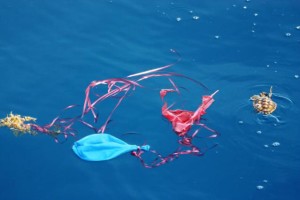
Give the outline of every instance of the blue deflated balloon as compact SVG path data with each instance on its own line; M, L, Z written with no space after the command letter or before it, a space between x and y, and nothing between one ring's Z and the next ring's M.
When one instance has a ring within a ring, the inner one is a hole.
M81 159L89 161L99 161L108 160L116 157L124 153L125 153L140 149L147 151L149 151L150 147L149 145L144 145L140 147L136 145L131 145L109 134L101 133L97 134L95 134L89 135L75 142L72 148L76 155L80 157Z

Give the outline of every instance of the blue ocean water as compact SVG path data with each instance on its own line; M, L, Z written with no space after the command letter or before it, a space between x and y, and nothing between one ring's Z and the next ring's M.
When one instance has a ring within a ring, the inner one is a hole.
M190 89L183 93L182 105L190 109L197 107L201 100L201 96L219 89L215 103L209 108L204 123L221 134L217 139L200 138L196 142L203 146L218 144L215 148L208 150L204 157L183 156L172 162L155 169L146 169L132 156L124 155L107 162L86 162L78 159L71 149L73 142L91 133L89 129L79 126L77 136L62 144L56 144L52 138L42 135L33 136L27 135L16 137L6 128L0 129L0 200L92 199L216 199L221 200L246 199L291 200L299 198L300 184L300 161L299 112L300 94L299 90L300 58L300 4L298 0L279 1L243 0L212 1L208 0L141 1L135 0L67 1L10 0L0 2L0 88L1 92L0 105L1 119L10 112L37 117L39 125L48 123L60 113L62 109L71 104L82 104L84 100L84 90L91 81L117 77L124 77L130 74L162 66L176 61L177 57L168 50L176 49L183 59L169 70L191 77L205 84L211 90L207 91L184 79L175 79L179 86ZM166 155L176 149L178 137L172 132L170 124L160 116L161 103L157 89L165 86L166 80L156 79L147 86L155 90L138 90L119 107L107 129L108 132L127 141L140 144L149 143L151 147ZM267 90L273 85L273 99L279 105L271 118L254 113L249 97ZM110 111L109 105L100 110L104 114ZM124 134L131 131L138 134Z

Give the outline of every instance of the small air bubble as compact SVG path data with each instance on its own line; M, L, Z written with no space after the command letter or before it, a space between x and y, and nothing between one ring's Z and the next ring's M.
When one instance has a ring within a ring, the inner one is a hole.
M270 146L266 144L265 143L264 147L267 148Z
M243 6L243 9L247 9L247 6Z
M280 144L279 142L273 142L272 145L273 147L277 147L281 145Z
M259 130L255 133L260 134L262 134L262 132L263 131Z
M214 37L215 39L219 39L221 37L219 35L215 35Z
M297 79L299 78L299 75L298 76L297 74L293 76Z
M300 30L300 26L296 26L296 29L299 30Z
M290 37L291 35L291 33L286 33L285 35L286 37Z
M268 180L264 179L263 181L264 183L268 183Z
M179 16L178 18L177 16L176 21L178 21L178 22L182 20Z
M193 19L198 20L199 18L199 16L193 16Z
M265 66L269 68L271 66L268 64Z
M254 13L254 16L258 16L258 13Z
M241 120L237 123L241 124L245 123Z
M260 185L258 185L255 187L259 190L260 190L264 189L264 186Z

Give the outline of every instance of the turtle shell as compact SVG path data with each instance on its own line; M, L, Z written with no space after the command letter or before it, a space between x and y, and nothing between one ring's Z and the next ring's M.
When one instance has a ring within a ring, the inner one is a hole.
M260 97L262 98L257 98L257 99L253 101L253 105L256 111L260 113L267 114L265 115L270 114L276 110L277 105L271 98L267 97Z
M259 95L255 95L250 98L253 101L253 105L254 109L258 112L266 115L270 114L276 110L277 106L277 104L271 99L272 93L272 87L270 88L270 92L269 94L265 92L260 93Z

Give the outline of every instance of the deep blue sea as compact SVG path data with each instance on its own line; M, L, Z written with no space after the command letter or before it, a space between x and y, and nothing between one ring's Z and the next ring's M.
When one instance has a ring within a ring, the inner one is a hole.
M57 1L35 0L0 0L0 119L11 112L36 117L41 125L49 123L68 105L83 104L86 86L93 81L125 76L175 62L179 58L169 50L174 48L181 56L182 60L167 71L183 74L203 83L210 89L206 91L198 85L184 78L174 78L175 83L184 91L175 106L192 110L200 104L202 95L207 95L217 90L215 101L204 116L203 123L220 133L220 138L198 138L194 141L204 148L217 144L214 148L207 150L204 156L198 157L187 155L157 168L147 169L133 156L126 154L112 160L100 162L89 162L81 160L74 154L71 147L75 141L94 132L83 126L77 126L78 134L62 144L55 143L53 138L40 134L36 136L26 135L15 137L8 128L0 128L0 200L77 200L124 199L161 200L201 199L206 200L281 200L285 199L294 200L300 198L300 132L299 128L300 98L299 84L300 80L300 0L294 0L170 0L63 0ZM176 150L178 137L174 133L169 122L161 117L162 102L159 96L159 89L171 86L166 78L155 78L145 81L146 87L137 89L119 106L107 128L107 132L129 143L142 144L146 143L164 155L171 153ZM277 104L277 110L269 117L256 113L249 98L263 91L268 92L273 85L273 99ZM108 115L114 104L107 103L104 107L100 103L98 109L100 116ZM79 114L73 110L68 116Z

